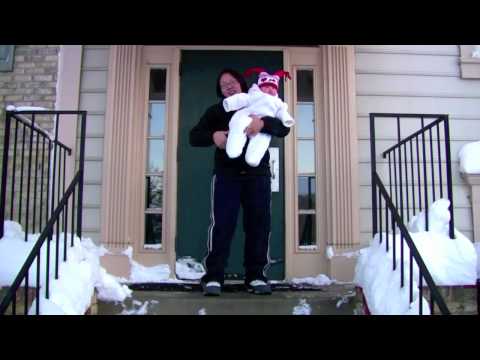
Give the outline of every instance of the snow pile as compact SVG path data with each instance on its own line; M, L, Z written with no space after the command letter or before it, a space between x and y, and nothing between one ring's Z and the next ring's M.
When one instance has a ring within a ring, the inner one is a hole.
M480 45L475 45L475 46L472 52L471 57L474 58L480 58Z
M401 238L398 230L394 239L392 234L388 234L389 252L386 252L386 233L382 234L383 241L380 245L380 235L376 234L369 247L362 251L356 265L354 282L363 289L371 314L418 314L419 300L418 282L419 272L417 264L413 260L413 303L409 305L409 278L410 258L408 246L404 242L404 288L400 287ZM448 222L451 218L448 212L449 200L441 199L430 205L429 220L429 231L425 232L425 216L423 212L413 218L409 225L409 230L413 241L432 277L437 286L471 285L475 284L477 275L477 255L472 242L459 232L455 230L456 239L450 239L448 235ZM396 270L392 272L393 266L393 255L392 246L395 240L395 258ZM429 313L427 300L423 299L423 314ZM427 286L424 280L422 285Z
M362 250L351 251L349 252L335 253L333 246L327 246L326 251L326 256L328 259L332 259L335 256L348 257L346 258L357 257L360 255L361 251Z
M327 246L326 251L326 255L328 259L332 259L334 256L335 255L334 252L333 246Z
M298 305L293 308L293 312L292 315L310 315L311 313L311 306L307 303L306 299L300 299L299 305Z
M480 279L480 242L475 242L477 243L474 243L476 249L477 255L477 279Z
M464 173L471 174L480 174L480 141L476 141L478 142L469 143L463 146L460 150L458 156L460 163L460 171Z
M142 265L133 260L133 249L130 245L123 253L125 255L129 258L131 269L130 277L128 281L131 283L156 283L165 282L169 280L170 272L170 267L166 264L162 264L150 267Z
M319 275L315 277L293 278L292 277L291 281L294 285L305 286L317 286L315 287L324 286L328 286L336 282L334 281L336 280L331 280L328 276L323 274L319 274Z
M428 228L429 232L438 233L448 235L449 233L449 228L450 214L449 209L450 201L446 199L440 199L431 204L428 210L428 221L429 225ZM421 232L426 230L426 219L425 212L423 211L413 217L408 224L408 231L414 233Z
M176 274L179 279L194 280L198 280L206 273L204 268L202 264L198 262L193 258L189 256L184 257L180 258L176 261L176 265L175 270Z
M455 239L449 239L449 229L450 213L448 209L450 205L449 200L441 199L434 202L429 208L429 231L425 232L425 214L423 211L412 219L409 224L408 228L416 246L432 276L436 284L441 286L462 285L468 285L475 284L476 278L477 255L472 242L461 233L455 229Z
M59 279L55 280L55 255L57 250L56 237L50 242L49 299L45 299L45 294L47 254L47 242L42 246L40 254L40 314L56 314L77 315L84 314L90 305L96 287L100 298L106 301L122 301L132 293L125 285L120 285L118 281L101 267L99 258L107 251L103 248L99 248L89 239L80 240L76 235L73 240L74 247L70 247L71 241L71 235L67 233L67 261L63 262L64 246L64 238L62 233L59 237L58 251L59 255ZM20 225L11 221L5 221L4 226L5 231L4 236L0 241L0 286L10 286L14 280L38 238L40 234L29 234L25 243L24 239L25 235ZM36 258L29 270L29 287L36 286L37 267ZM29 313L34 314L36 305L34 300Z

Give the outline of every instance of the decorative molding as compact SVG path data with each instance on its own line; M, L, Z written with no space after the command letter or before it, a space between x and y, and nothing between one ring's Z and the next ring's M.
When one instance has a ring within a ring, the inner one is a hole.
M325 128L325 162L324 166L326 182L326 194L327 238L328 244L340 248L347 248L359 244L359 223L358 176L357 141L355 91L355 55L353 46L328 45L320 47L320 64L321 91L319 99L321 103L320 112Z
M133 140L132 127L137 113L136 104L138 82L140 78L142 46L113 45L110 50L107 96L107 106L106 110L103 173L104 177L103 182L105 191L102 192L102 242L108 246L126 247L132 244L130 224L128 216L131 197L131 191L130 180L136 176L130 176L131 172L129 159L134 155L136 146Z

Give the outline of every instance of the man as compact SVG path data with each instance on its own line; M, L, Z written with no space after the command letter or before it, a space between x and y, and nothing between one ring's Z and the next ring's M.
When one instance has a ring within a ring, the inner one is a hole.
M245 239L244 265L245 269L245 284L248 290L254 294L267 295L272 293L266 274L269 264L269 246L271 219L270 213L271 191L269 161L269 152L265 154L257 167L250 167L245 160L246 145L240 158L230 159L227 155L225 149L228 133L229 121L235 112L226 112L222 104L224 98L247 91L247 84L239 73L231 69L223 69L217 78L217 95L221 98L220 102L208 108L198 123L190 132L190 145L195 146L216 146L211 193L211 221L208 231L207 254L203 261L206 273L201 280L202 287L206 296L216 296L220 295L230 250L230 245L235 231L240 205L243 206ZM244 131L249 137L260 132L279 137L285 137L289 132L289 128L285 127L280 120L270 117L260 117L251 115L252 121Z

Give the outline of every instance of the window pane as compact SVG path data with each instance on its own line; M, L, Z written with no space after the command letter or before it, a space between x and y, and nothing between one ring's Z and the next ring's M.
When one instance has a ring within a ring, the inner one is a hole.
M313 70L297 70L297 101L302 102L313 102Z
M163 176L146 176L146 208L162 208L163 192Z
M165 103L150 103L149 108L149 136L164 136L165 112Z
M162 244L162 214L146 214L145 217L146 221L145 226L145 244Z
M314 103L309 103L307 104L298 104L297 107L297 125L296 123L298 137L309 137L314 138Z
M299 140L298 143L298 174L308 174L315 173L315 167L314 140Z
M315 221L315 214L299 214L299 246L303 246L314 245L316 244L315 237L315 230L316 226Z
M158 173L163 171L164 146L164 140L153 139L155 140L148 140L148 169L147 171L151 173Z
M315 195L316 191L315 182L315 176L298 176L298 183L299 205L299 209L307 210L315 209Z
M165 94L166 88L166 69L152 69L150 73L150 81L149 96L149 100L166 100Z

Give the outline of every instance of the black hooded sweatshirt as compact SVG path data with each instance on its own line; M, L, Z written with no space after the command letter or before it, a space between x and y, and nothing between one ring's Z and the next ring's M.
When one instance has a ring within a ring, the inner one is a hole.
M190 132L190 145L197 147L205 147L214 145L213 138L213 133L217 131L229 131L228 124L235 111L226 112L223 107L223 98L219 103L209 107L201 118L199 122ZM215 159L214 174L231 175L266 175L270 176L269 160L270 159L268 150L257 167L252 167L247 164L245 160L245 155L248 143L248 139L241 156L235 159L230 159L227 154L225 149L220 149L216 146ZM289 134L290 129L284 126L280 120L272 117L267 116L261 118L264 122L264 126L260 132L279 137L284 137Z

